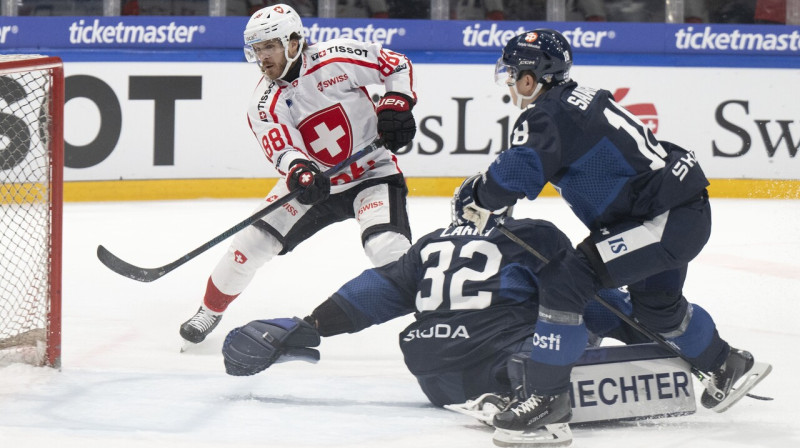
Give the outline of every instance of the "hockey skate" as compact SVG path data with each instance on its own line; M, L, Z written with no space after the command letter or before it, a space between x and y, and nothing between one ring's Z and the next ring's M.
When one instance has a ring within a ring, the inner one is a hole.
M493 438L494 445L502 447L520 447L563 446L570 445L572 441L572 434L568 424L572 414L569 394L565 393L553 396L546 396L532 395L526 399L512 403L509 409L496 415L493 420L496 429Z
M509 398L490 393L486 393L472 400L468 400L464 403L445 405L444 408L472 417L485 424L492 427L494 416L501 412L506 411L511 403Z
M724 412L742 398L765 377L771 372L772 366L768 364L755 362L751 353L731 347L730 352L722 366L711 374L710 380L718 390L724 394L724 398L720 400L707 390L701 395L701 402L703 406L717 412Z
M197 344L203 341L215 328L219 323L223 314L212 311L204 306L201 306L193 317L181 325L180 330L181 337L188 343ZM184 349L187 347L184 344Z

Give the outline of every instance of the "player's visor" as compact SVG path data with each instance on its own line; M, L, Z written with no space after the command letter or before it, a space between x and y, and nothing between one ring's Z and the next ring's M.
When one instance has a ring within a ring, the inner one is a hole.
M510 86L514 85L517 79L517 71L515 67L507 65L503 61L502 57L497 60L495 68L495 72L494 77L496 84L502 86Z
M260 41L244 45L244 51L247 62L260 62L262 56L274 57L278 53L283 52L284 48L279 39L273 39L266 41Z

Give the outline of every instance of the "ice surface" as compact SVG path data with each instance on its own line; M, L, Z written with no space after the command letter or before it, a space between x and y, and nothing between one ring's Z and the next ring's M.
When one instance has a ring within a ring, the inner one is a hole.
M64 210L63 367L60 371L17 364L0 368L0 447L137 447L491 447L491 431L467 417L430 406L402 362L396 335L412 318L401 319L355 334L323 339L319 364L291 363L277 365L254 377L227 377L219 351L226 332L256 318L304 316L342 284L368 266L354 222L339 223L323 231L291 253L267 264L242 296L229 309L219 327L206 342L181 355L178 326L196 311L211 269L228 245L226 241L154 283L139 283L108 271L94 256L99 243L127 261L147 267L164 265L207 241L250 214L258 200L203 200L123 203L67 203ZM745 398L723 415L699 407L695 415L633 423L573 428L575 447L800 447L799 389L800 303L800 201L714 199L714 232L706 249L691 266L684 294L710 311L723 337L735 346L751 350L758 360L773 363L774 371L754 392L776 398L769 402ZM577 243L586 232L561 199L543 198L519 204L514 215L551 219ZM449 199L411 197L408 203L415 237L449 222Z

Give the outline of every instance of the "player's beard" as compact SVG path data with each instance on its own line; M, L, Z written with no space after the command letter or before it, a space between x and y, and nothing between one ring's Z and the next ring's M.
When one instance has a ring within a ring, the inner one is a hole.
M283 70L283 68L277 65L272 65L270 68L265 65L260 65L260 69L263 75L272 81L274 81L279 78ZM269 75L271 71L274 76Z
M269 64L262 62L257 66L263 75L271 81L275 81L276 79L280 78L287 63L282 64L273 62Z

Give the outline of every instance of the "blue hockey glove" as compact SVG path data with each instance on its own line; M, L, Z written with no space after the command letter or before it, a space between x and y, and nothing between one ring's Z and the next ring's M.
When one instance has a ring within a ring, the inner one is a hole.
M414 104L412 99L406 95L395 92L387 92L384 96L378 103L376 111L378 118L378 131L383 141L386 148L395 153L412 141L416 133L416 125L414 117L411 111Z
M310 205L316 204L325 200L329 197L331 185L329 179L322 174L317 166L312 162L305 160L299 159L292 162L289 169L286 180L290 192L300 188L304 190L298 197L298 201L303 204Z
M246 376L258 373L275 363L298 360L316 363L320 358L319 351L310 347L317 347L320 343L320 336L316 329L304 320L296 317L253 321L242 327L235 328L226 336L222 350L226 372L231 375L238 376Z

